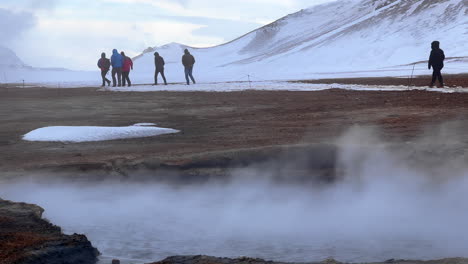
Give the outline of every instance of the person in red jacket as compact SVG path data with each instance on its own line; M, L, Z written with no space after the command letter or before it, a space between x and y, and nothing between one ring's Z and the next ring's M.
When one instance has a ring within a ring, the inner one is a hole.
M106 55L104 52L101 54L101 58L98 61L97 65L101 70L102 83L102 87L104 87L106 82L107 82L110 87L110 80L106 78L106 76L109 71L111 64L110 60L107 57L106 59Z
M131 86L131 82L129 77L130 71L131 70L133 70L133 62L131 58L127 57L123 51L122 50L121 54L124 60L122 70L122 85L125 86L127 82L129 87Z

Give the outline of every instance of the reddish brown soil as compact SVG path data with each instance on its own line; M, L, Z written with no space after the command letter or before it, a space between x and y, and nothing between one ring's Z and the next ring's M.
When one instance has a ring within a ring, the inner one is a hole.
M263 91L249 91L226 93L188 92L169 92L129 93L101 92L91 88L71 89L0 89L0 166L3 171L16 171L24 169L78 167L88 169L114 168L120 164L137 164L146 162L155 166L166 164L179 166L204 156L213 156L259 148L300 144L319 144L332 143L352 126L371 126L379 128L385 140L408 140L426 133L430 127L454 120L465 123L468 117L468 93L449 94L423 91L388 92L368 91L330 90L313 92ZM164 127L179 129L182 133L145 138L73 144L46 142L28 142L21 140L21 136L34 129L47 126L69 125L126 126L141 122L152 122ZM461 138L465 138L466 133L460 131Z
M68 263L93 263L96 259L98 252L83 235L64 235L60 228L49 223L41 218L43 209L37 206L23 203L15 203L0 199L0 264L21 264L46 263L55 264L67 262Z
M328 79L306 80L297 81L300 82L308 83L329 84L337 83L344 84L374 85L400 85L407 86L428 87L431 82L431 76L416 76L411 79L410 77L406 78L383 77L361 78L348 78ZM444 81L446 87L468 87L468 74L458 74L454 75L444 75ZM437 81L435 85L439 85Z
M177 256L169 257L161 261L152 263L150 264L295 264L293 263L279 262L275 262L256 258L242 257L234 259L230 258L221 258L217 257L205 256L197 255L199 256ZM382 264L386 263L401 264L462 264L468 264L468 259L460 258L452 258L448 259L435 260L423 261L401 260L390 259L382 263L367 263L370 264ZM328 259L321 262L317 262L303 263L306 264L347 264L332 259Z
M25 257L25 252L27 252L27 249L34 247L41 247L46 242L51 239L44 236L36 233L28 232L11 232L3 234L4 236L1 240L2 244L0 254L0 264L8 264L17 263Z

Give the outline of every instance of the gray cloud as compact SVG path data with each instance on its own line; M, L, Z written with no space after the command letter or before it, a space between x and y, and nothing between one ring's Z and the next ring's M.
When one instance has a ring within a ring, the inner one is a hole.
M28 0L18 6L20 11L15 11L8 9L0 8L0 24L8 26L0 27L0 35L2 36L0 40L0 45L3 45L9 42L14 40L18 40L24 32L31 29L35 26L37 22L37 18L35 13L42 10L52 10L58 4L59 0Z
M27 12L13 12L9 10L0 8L0 24L5 26L0 27L0 33L1 37L0 40L0 44L4 44L8 42L19 38L24 32L33 27L36 23L36 18L33 13Z
M185 7L186 7L189 1L190 0L177 0L178 3Z
M59 0L29 0L27 5L28 5L29 8L36 9L52 9L57 5L58 1Z

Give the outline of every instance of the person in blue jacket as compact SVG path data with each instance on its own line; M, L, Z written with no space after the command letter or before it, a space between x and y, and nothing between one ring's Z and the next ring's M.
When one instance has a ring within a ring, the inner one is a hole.
M116 87L116 82L118 85L118 87L121 87L122 81L122 73L123 61L124 59L122 55L118 53L117 49L115 49L113 50L113 54L111 57L112 73L113 87ZM116 79L116 74L117 76L117 82Z

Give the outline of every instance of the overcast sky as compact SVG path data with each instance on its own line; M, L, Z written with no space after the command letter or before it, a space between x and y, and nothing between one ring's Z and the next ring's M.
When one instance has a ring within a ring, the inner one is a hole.
M13 49L25 63L37 67L63 67L73 69L94 69L96 61L102 51L109 53L114 47L132 56L139 54L143 49L175 42L197 47L206 47L224 43L286 15L317 4L332 1L330 0L0 0L0 15L1 33L0 45Z

